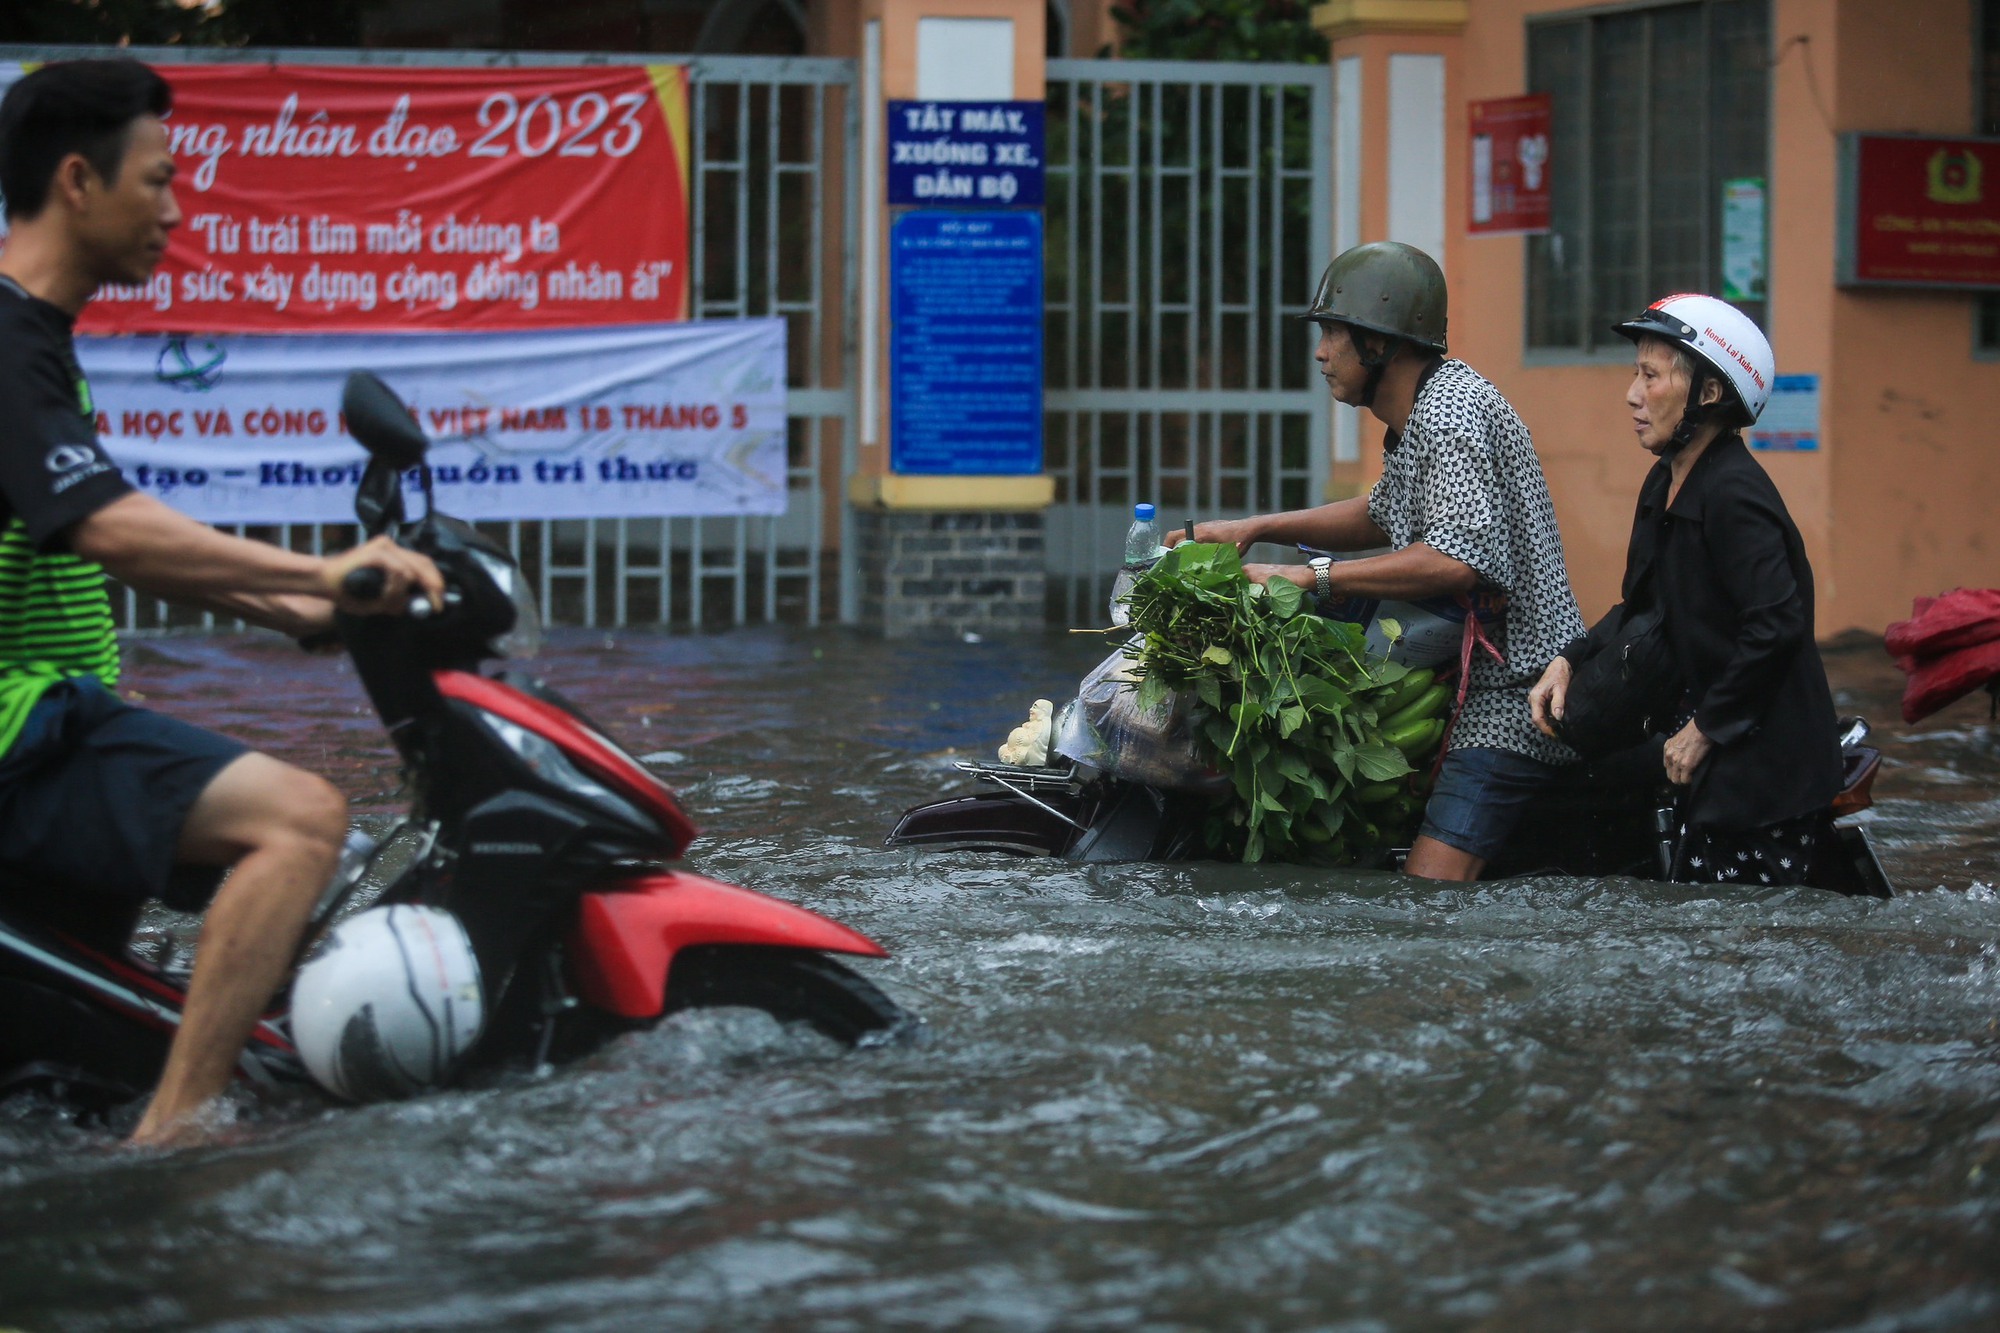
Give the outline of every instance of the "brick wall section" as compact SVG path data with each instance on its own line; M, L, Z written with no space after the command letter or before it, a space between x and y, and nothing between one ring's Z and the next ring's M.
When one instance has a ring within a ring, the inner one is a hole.
M1045 615L1044 517L1041 512L970 512L861 509L856 515L863 626L893 638L937 632L973 631L982 634L1041 631Z

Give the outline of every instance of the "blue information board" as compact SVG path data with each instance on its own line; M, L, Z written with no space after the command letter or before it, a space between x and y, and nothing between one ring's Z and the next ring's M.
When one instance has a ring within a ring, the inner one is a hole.
M1044 103L1037 101L978 102L890 101L886 111L889 204L963 207L1040 206L1044 200Z
M1754 427L1748 432L1750 448L1758 450L1805 452L1818 450L1821 400L1819 378L1816 374L1775 375L1767 403Z
M897 217L891 232L891 468L900 475L1035 474L1042 470L1043 308L1042 218L1035 212L924 212Z

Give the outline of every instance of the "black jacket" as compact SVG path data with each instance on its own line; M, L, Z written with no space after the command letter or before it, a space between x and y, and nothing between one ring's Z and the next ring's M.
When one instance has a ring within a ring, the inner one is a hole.
M1814 592L1803 543L1776 488L1736 434L1718 438L1698 457L1669 509L1666 504L1671 478L1667 462L1656 463L1641 488L1623 583L1624 600L1564 654L1576 663L1603 645L1618 626L1625 607L1657 600L1693 703L1695 724L1716 745L1694 780L1687 816L1689 823L1720 828L1755 828L1825 808L1839 790L1842 766L1831 694L1814 638Z

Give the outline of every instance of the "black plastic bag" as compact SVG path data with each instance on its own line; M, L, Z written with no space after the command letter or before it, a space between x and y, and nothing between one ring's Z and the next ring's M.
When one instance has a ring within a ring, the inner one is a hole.
M1556 727L1562 740L1589 760L1639 744L1670 725L1685 693L1685 684L1666 632L1662 609L1651 607L1623 614L1618 629L1604 648L1574 667L1563 713Z

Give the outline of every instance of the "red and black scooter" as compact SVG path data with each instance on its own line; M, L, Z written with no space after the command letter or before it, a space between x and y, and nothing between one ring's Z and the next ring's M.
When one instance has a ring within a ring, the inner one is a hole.
M355 501L362 528L432 557L447 582L446 605L401 616L340 617L337 633L405 764L412 809L399 829L417 848L378 901L439 907L457 916L477 957L486 1024L454 1072L571 1057L677 1010L701 1006L752 1006L852 1045L891 1039L917 1024L875 986L826 955L884 956L868 937L802 908L695 874L677 864L697 832L669 789L553 690L517 671L478 672L539 629L527 583L504 550L467 525L432 509L426 438L402 403L373 375L353 375L342 399L349 430L371 453ZM0 1093L41 1088L85 1103L115 1104L150 1091L179 1020L188 976L146 961L127 948L137 917L84 894L0 882ZM239 1077L254 1084L306 1081L283 1011L271 1012L256 1028L238 1064ZM307 938L325 928L367 873L367 855L349 858ZM426 514L409 522L402 502L404 475L415 471ZM350 591L365 597L380 571L359 570Z

